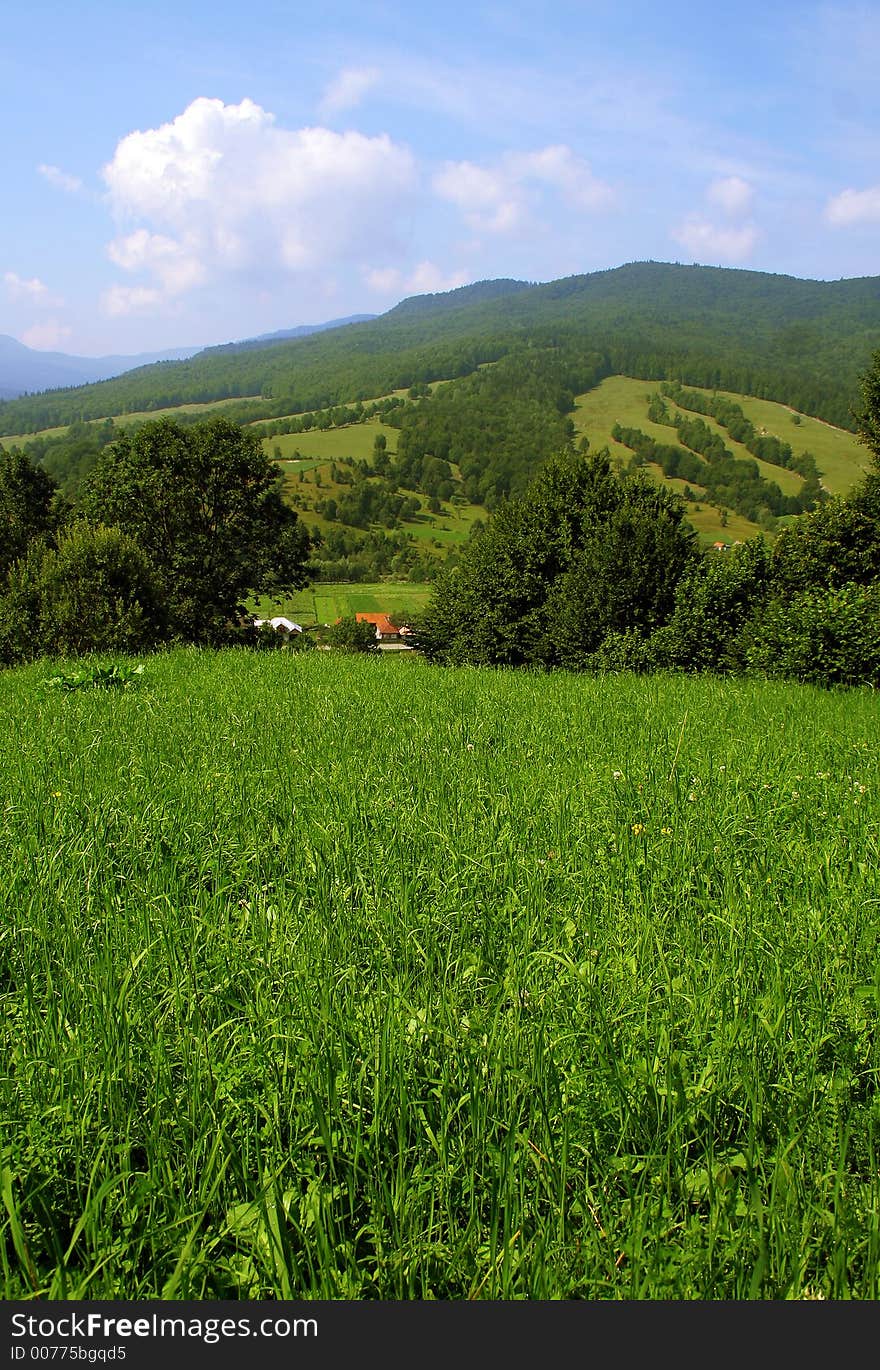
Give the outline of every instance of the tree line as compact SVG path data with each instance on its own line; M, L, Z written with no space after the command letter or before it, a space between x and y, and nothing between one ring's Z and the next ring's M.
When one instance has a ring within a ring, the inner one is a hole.
M0 661L9 664L43 655L80 654L95 651L142 651L166 642L217 644L242 640L244 603L250 593L282 595L309 583L311 541L297 514L282 498L280 472L264 455L260 440L231 422L219 419L186 427L162 420L119 433L101 452L80 487L75 504L63 496L51 475L22 451L0 451L0 525L5 533L0 546Z

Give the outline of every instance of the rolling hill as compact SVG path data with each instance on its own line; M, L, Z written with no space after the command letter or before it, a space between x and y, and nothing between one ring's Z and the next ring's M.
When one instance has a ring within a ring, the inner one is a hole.
M35 431L76 421L254 395L247 418L268 418L384 394L420 383L469 375L482 363L496 361L517 349L558 349L600 357L604 373L664 378L775 400L844 427L852 426L859 377L880 342L880 276L827 282L732 269L639 261L613 269L540 284L512 281L482 282L446 293L412 298L377 318L280 341L262 339L259 346L214 348L182 361L139 368L113 380L0 404L0 435Z

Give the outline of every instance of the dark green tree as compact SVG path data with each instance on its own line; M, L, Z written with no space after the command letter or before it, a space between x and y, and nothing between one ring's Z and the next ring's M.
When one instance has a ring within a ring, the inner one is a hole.
M868 476L861 486L848 497L831 499L780 532L774 545L773 556L773 580L781 593L795 593L803 590L829 587L835 588L848 583L868 584L880 578L880 476Z
M166 631L164 608L155 570L140 545L117 528L96 527L79 522L60 535L55 548L33 540L27 554L12 568L5 593L0 600L0 658L8 663L49 655L80 655L97 651L136 652L154 647Z
M184 427L167 420L148 423L105 447L86 484L81 501L82 512L91 520L117 525L138 542L154 564L167 605L171 634L188 641L221 642L238 617L249 592L276 595L301 587L308 582L309 536L294 510L284 503L281 493L281 475L263 451L260 439L227 420L217 419Z
M64 511L56 483L48 473L33 462L27 454L17 449L6 451L0 448L0 585L4 582L14 562L26 554L29 544L36 539L49 544L55 535Z
M873 355L869 367L861 379L861 407L857 420L859 440L871 451L875 471L880 475L880 348Z
M345 616L332 625L327 636L329 645L335 649L358 653L378 651L378 643L375 626L369 622L357 620L356 616Z
M634 632L645 636L671 613L676 582L692 558L695 535L683 520L683 505L677 497L638 476L619 481L612 473L607 452L591 456L569 452L548 462L522 498L502 504L479 536L465 547L456 566L440 579L428 608L417 625L418 644L427 655L441 661L486 664L588 667L608 634Z

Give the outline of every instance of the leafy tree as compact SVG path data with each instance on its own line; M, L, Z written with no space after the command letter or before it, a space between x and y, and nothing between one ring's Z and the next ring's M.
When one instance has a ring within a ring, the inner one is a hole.
M85 486L81 508L90 519L115 524L136 540L154 563L168 607L169 626L174 635L190 641L221 641L240 613L248 592L277 595L307 584L309 538L295 511L282 502L280 473L265 456L259 439L229 421L218 419L185 427L165 419L125 433L103 450Z
M655 667L697 672L709 671L727 673L740 668L739 634L770 594L771 551L763 537L757 537L723 553L705 552L688 567L676 586L674 608L668 623L653 634L648 645L650 661Z
M0 601L0 659L10 662L31 659L41 655L79 655L96 651L134 652L154 647L167 630L156 572L140 545L117 528L95 527L79 522L59 537L55 549L33 541L26 556L13 567L5 594Z
M832 499L779 533L773 552L773 578L780 591L791 593L812 588L838 587L847 583L867 584L880 578L880 486L880 478L871 477L849 498Z
M694 534L683 521L683 505L677 497L641 478L615 479L606 452L591 456L568 452L546 464L523 498L501 504L484 531L463 549L458 565L440 579L429 607L417 625L418 643L428 655L442 661L490 664L587 667L609 634L635 631L645 637L671 613L676 581L693 555Z
M873 355L869 366L861 379L861 410L857 417L859 439L869 449L876 472L880 476L880 348Z
M354 616L345 616L331 626L327 636L328 642L331 647L349 652L369 652L378 650L378 642L374 624L366 621L360 621Z
M880 685L880 586L879 582L872 585L847 584L833 588L807 590L786 599L776 598L753 619L744 636L744 658L747 669L766 675L791 678L820 685Z
M63 503L59 501L56 483L48 473L33 462L27 454L17 449L6 451L0 448L0 585L5 580L14 562L26 554L29 544L36 538L48 544L53 538L63 515Z

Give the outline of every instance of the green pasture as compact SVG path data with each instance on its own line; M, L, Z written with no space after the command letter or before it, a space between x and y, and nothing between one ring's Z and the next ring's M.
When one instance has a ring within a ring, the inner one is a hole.
M794 411L782 404L755 399L732 392L718 391L721 395L737 403L756 428L790 443L795 453L807 449L815 456L826 486L834 494L845 494L860 479L867 465L866 453L853 434L807 416L801 416L800 425L793 422ZM593 448L607 445L613 454L628 461L631 451L611 438L611 430L615 422L640 429L658 441L676 441L674 430L648 421L647 409L651 396L659 390L660 383L621 376L606 378L595 390L577 397L574 420L578 434L588 436ZM800 477L795 473L759 460L759 469L766 479L776 481L785 494L800 489ZM756 461L742 445L731 440L727 432L708 415L699 415L709 427L720 434L735 456ZM688 387L706 395L716 393L697 387ZM667 399L671 412L676 407Z
M259 401L261 396L242 396L199 403L193 402L163 408L114 414L86 420L89 424L103 424L111 416L118 427L123 427L131 423L152 421L164 418L174 419L182 413L204 413L206 418L220 416L225 408L252 401ZM68 424L45 429L38 432L0 437L0 445L9 448L13 446L26 444L38 438L49 438L65 435L68 430Z
M847 494L869 468L869 454L854 434L807 415L800 415L800 424L793 423L796 412L787 406L769 401L742 396L731 392L719 391L719 394L736 402L758 430L765 429L767 433L791 444L795 452L812 451L821 472L824 485L833 494Z
M50 662L1 674L0 1056L2 1296L8 1299L876 1300L880 1295L880 880L880 704L874 691L835 692L762 681L440 670L420 660L183 649L149 658L129 689L61 689L71 665Z
M204 402L183 403L158 409L128 412L113 416L115 424L122 425L134 422L143 422L166 418L174 419L178 414L203 414L206 418L222 416L222 411L226 408L252 402L260 402L262 396L256 395L232 397ZM92 420L92 422L101 422L101 420Z
M291 596L277 600L271 600L265 597L255 599L252 606L254 613L261 617L286 616L306 627L315 624L332 624L337 618L354 616L357 612L398 614L408 616L424 608L431 594L431 586L423 583L317 583Z
M274 457L277 448L282 458L289 459L298 451L303 457L321 462L349 458L357 460L371 458L376 435L385 434L388 452L392 454L396 452L397 430L376 420L367 420L358 424L352 424L324 431L316 429L301 433L281 434L262 439L263 448L267 456Z
M810 450L817 460L825 487L834 494L845 494L860 479L867 465L865 450L853 434L803 415L800 424L793 423L793 411L784 405L754 399L731 392L717 392L738 403L757 428L790 443L794 451ZM659 442L676 442L674 429L650 422L646 413L652 394L658 391L660 383L616 375L605 380L593 390L577 397L573 418L578 435L588 437L593 450L607 445L613 458L627 464L632 454L629 449L613 440L610 433L615 423L638 428ZM704 542L744 540L760 532L758 526L729 510L726 527L720 523L720 510L704 504L699 512L694 507L694 501L689 505L688 516ZM776 482L784 493L796 493L802 484L798 474L759 460L757 464L763 477ZM727 433L710 415L699 415L710 428L721 435L730 451L739 458L757 461L741 444L732 441ZM682 491L683 482L665 480L659 466L646 468L654 479ZM666 400L671 412L676 408L672 401Z

